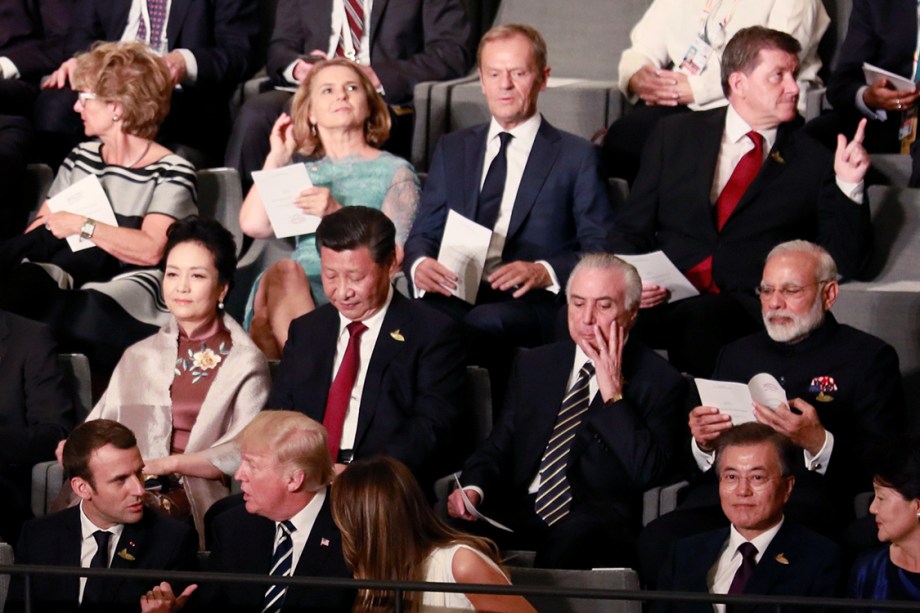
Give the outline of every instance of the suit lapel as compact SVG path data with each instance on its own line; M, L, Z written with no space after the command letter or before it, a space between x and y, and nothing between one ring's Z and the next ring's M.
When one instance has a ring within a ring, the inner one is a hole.
M318 415L317 421L323 421L329 390L333 380L333 369L340 322L338 312L330 305L321 308L323 314L317 316L322 318L319 325L313 326L310 337L299 339L314 346L305 348L302 353L307 356L309 360L318 360L317 368L311 368L308 363L303 372L316 372L314 378L301 378L299 387L304 398L313 398L316 403L316 411L312 415ZM319 350L314 348L325 348Z
M358 449L371 424L377 407L383 376L388 366L405 346L406 340L402 333L394 334L398 331L406 329L411 322L408 314L405 310L405 303L406 299L394 291L394 295L383 321L368 367L362 392L358 425L353 448ZM408 341L415 342L415 338Z
M476 219L481 181L482 177L487 135L489 126L486 124L465 134L463 144L463 154L460 160L460 172L454 174L457 193L460 197L462 209L456 210L472 221Z
M370 48L373 49L380 23L388 0L374 0L371 13L370 24L370 29L368 39Z
M699 131L699 140L693 148L692 155L701 160L699 168L704 169L712 169L711 172L702 172L694 173L693 178L695 186L690 193L698 193L703 195L696 199L699 203L701 208L691 214L699 217L698 224L715 238L717 231L714 210L715 203L711 200L711 195L716 166L718 162L721 145L721 141L725 128L725 119L726 113L723 108L718 111L704 116Z
M331 488L328 488L325 499L302 551L294 572L295 576L318 576L323 574L321 571L324 567L328 558L333 551L340 551L340 534L332 519L331 512Z
M186 14L189 8L191 0L172 0L166 28L167 43L170 50L176 48L175 44L178 38L182 25L185 21Z
M66 566L81 567L82 528L80 518L80 507L77 505L66 510L65 520L58 525L59 550L61 558L57 563ZM79 576L74 576L60 577L61 587L67 601L76 603L79 595Z
M700 544L697 558L701 563L697 565L693 572L688 573L690 584L685 586L680 586L680 590L700 592L708 592L709 588L707 578L709 571L716 563L729 538L729 528L724 528L712 533L711 537ZM682 572L682 569L677 569L677 572Z
M789 572L795 572L797 560L795 548L795 542L790 533L789 525L787 520L773 539L755 569L745 588L745 594L768 594L772 592L773 586Z
M786 147L789 143L795 128L790 122L779 126L775 143L754 180L742 196L732 215L728 218L727 225L738 211L749 204L759 194L770 186L782 173L788 164L792 162L795 154L795 148Z
M0 367L2 367L2 362L7 350L8 343L7 338L10 334L9 328L6 315L0 310Z
M510 243L531 211L538 196L554 165L560 150L558 144L561 139L560 133L543 118L539 128L526 164L514 203L505 245Z
M546 372L539 378L537 383L540 387L535 397L546 398L545 410L536 410L517 416L519 431L528 433L532 442L527 446L531 451L532 457L525 465L529 467L539 466L542 457L553 430L563 400L567 392L567 384L574 358L575 346L573 342L559 343L554 362L561 365L552 372ZM528 469L528 474L532 476L535 470Z

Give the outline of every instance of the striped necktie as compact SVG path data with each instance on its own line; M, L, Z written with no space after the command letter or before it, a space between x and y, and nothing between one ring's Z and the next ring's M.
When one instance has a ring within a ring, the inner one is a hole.
M146 0L150 25L150 29L149 44L147 38L147 25L143 19L140 20L136 40L140 42L148 43L149 47L156 52L160 53L161 40L166 19L167 4L167 0Z
M293 559L292 532L297 530L289 520L277 523L276 545L272 561L270 576L277 577L290 577L293 573L292 557ZM279 613L282 609L287 589L287 585L272 585L266 590L262 613Z
M365 25L364 20L364 9L363 0L344 0L346 23L347 27L343 27L342 36L350 35L352 43L353 53L347 52L341 36L336 51L336 56L341 57L346 57L355 62L360 52L360 47Z
M552 433L540 463L539 472L540 482L535 506L536 512L550 527L569 513L572 501L571 489L566 474L569 461L569 453L576 430L581 423L583 414L588 410L590 402L589 383L594 373L594 365L587 361L580 371L577 379L562 402Z

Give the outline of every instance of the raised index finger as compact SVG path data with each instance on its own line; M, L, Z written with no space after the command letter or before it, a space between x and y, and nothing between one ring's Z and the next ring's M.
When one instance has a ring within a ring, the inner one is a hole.
M864 140L867 119L863 118L859 123L855 134L852 141L858 143L862 144Z

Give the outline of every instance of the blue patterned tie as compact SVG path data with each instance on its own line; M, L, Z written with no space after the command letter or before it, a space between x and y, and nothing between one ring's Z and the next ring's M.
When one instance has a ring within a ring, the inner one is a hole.
M291 576L293 572L292 559L293 555L292 538L291 534L296 529L288 519L277 524L278 533L276 535L277 542L272 560L270 575L274 577L286 577ZM287 589L287 585L272 585L266 590L262 613L279 613L282 608Z
M563 401L539 467L540 483L535 508L538 515L550 526L569 514L572 501L571 489L566 476L569 460L569 453L576 430L581 423L583 414L588 410L590 402L589 384L594 372L593 364L586 362L580 371L578 377Z
M150 28L149 47L155 51L160 51L161 39L166 19L167 0L147 0L148 15L150 20ZM139 24L136 41L147 43L147 25L142 18Z

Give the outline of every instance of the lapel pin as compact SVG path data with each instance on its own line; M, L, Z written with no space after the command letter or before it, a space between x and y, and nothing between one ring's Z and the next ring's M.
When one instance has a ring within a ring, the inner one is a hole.
M775 560L779 563L785 565L789 565L790 563L783 553L780 553L775 556Z
M787 164L785 160L782 156L779 151L773 151L770 155L771 159L775 161L777 163L782 165Z
M403 336L398 328L390 333L391 338L399 342L404 342L405 340L404 336Z
M320 545L322 547L329 547L330 543L329 539L325 538L321 538Z
M128 561L135 561L135 557L130 553L129 552L127 548L125 548L118 552L119 557Z

